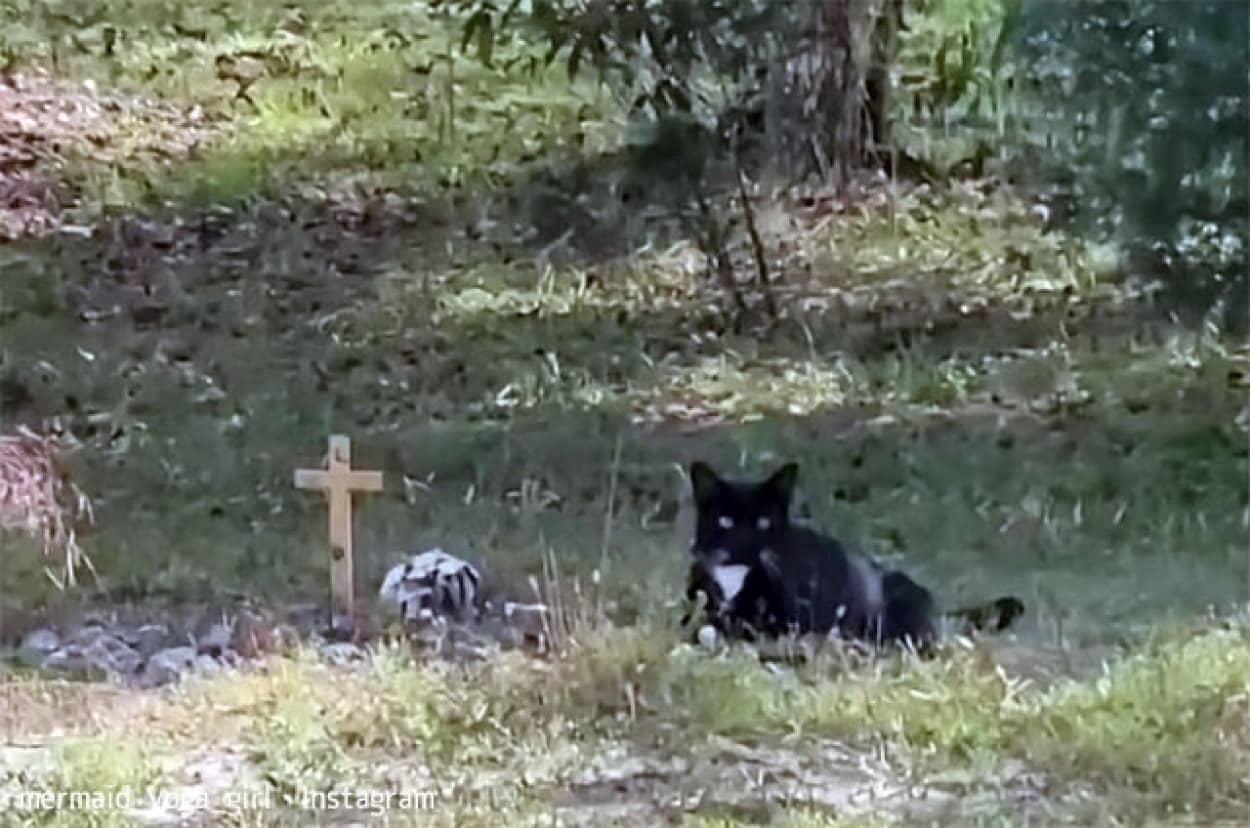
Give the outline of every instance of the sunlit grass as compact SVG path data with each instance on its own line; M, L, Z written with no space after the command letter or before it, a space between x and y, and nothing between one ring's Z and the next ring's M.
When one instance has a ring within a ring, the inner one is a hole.
M171 200L226 204L253 195L277 195L279 185L302 179L322 182L332 173L372 171L390 187L434 189L499 185L539 154L584 147L610 149L620 142L618 106L589 85L577 87L557 71L530 71L527 52L501 47L491 68L460 50L456 20L422 3L384 3L366 12L335 1L284 10L259 4L236 4L213 11L192 7L180 10L136 0L112 8L106 21L89 5L55 15L13 13L11 23L28 36L14 38L17 55L32 61L48 61L55 51L59 73L176 101L203 114L212 127L187 160L128 153L127 143L144 144L157 125L140 113L134 124L112 124L105 139L120 162L109 167L98 163L98 146L64 146L72 179L90 193L112 189L119 201L152 205ZM105 51L105 29L119 46Z
M1113 657L1102 673L1037 687L997 665L1003 656L995 646L953 647L931 662L898 656L859 661L828 652L807 666L767 669L745 648L712 655L676 645L672 630L648 625L618 629L586 615L570 629L556 660L542 664L517 654L462 668L416 663L395 649L383 649L353 668L329 668L312 655L272 659L265 667L196 681L141 708L145 744L111 741L135 723L128 717L96 717L93 732L66 743L28 771L27 783L40 789L174 786L182 777L169 760L192 745L245 757L245 776L203 784L247 784L295 798L313 790L437 790L443 812L483 807L483 786L496 789L494 816L579 806L559 792L631 763L675 787L691 782L681 774L715 774L713 758L728 744L779 744L801 757L833 744L874 751L891 773L964 796L1021 785L1046 786L1055 813L1098 813L1123 820L1186 814L1195 819L1233 817L1250 799L1246 784L1250 748L1250 647L1241 621L1209 629L1175 628L1134 654ZM822 813L791 808L778 824L808 824ZM996 810L978 811L970 802L964 818L990 819ZM874 815L856 806L841 816L863 820Z

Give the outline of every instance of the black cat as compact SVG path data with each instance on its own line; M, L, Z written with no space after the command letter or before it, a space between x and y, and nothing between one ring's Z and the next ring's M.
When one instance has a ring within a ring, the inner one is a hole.
M791 632L825 634L836 630L840 636L880 644L909 642L918 649L927 649L936 635L934 605L931 593L902 572L886 569L872 559L848 553L838 541L789 522L789 512L799 467L792 462L761 482L726 481L701 461L689 467L698 518L687 595L693 601L701 591L705 596L709 623L728 637L776 636ZM1004 597L983 606L950 612L978 629L1005 630L1025 609L1019 598Z

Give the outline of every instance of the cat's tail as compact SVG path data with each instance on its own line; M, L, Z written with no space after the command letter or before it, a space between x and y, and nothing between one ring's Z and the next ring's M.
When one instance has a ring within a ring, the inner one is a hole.
M945 613L946 617L964 622L976 631L1001 632L1007 630L1025 611L1025 605L1021 600L1013 596L1003 596L984 604L958 609Z

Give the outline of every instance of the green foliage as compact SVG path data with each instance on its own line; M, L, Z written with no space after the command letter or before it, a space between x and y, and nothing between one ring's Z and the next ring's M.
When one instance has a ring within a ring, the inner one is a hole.
M9 0L0 2L0 67L8 59L19 72L33 65L55 67L55 76L85 80L120 96L120 116L104 120L91 99L72 86L55 90L76 115L57 134L33 135L39 168L52 167L86 198L71 223L87 226L101 214L121 214L130 206L232 205L253 196L275 197L297 181L322 186L350 170L391 187L422 192L506 186L526 177L541 145L546 149L542 164L552 164L566 146L597 153L619 144L619 113L611 101L589 99L560 73L526 71L543 65L541 48L499 45L490 66L457 54L458 33L446 10L427 2L380 2L358 10L339 0L320 0L289 9L256 0L224 4L171 4L153 0L121 0L104 12L87 2L47 4ZM124 94L132 89L161 102L156 112ZM101 31L113 31L116 47L106 49ZM46 278L38 288L50 293L56 282Z
M462 42L476 44L480 58L490 60L500 39L522 37L545 45L548 63L563 54L571 77L588 66L630 101L631 111L658 122L672 116L692 117L713 128L724 146L744 136L764 144L752 160L785 176L800 179L813 172L841 184L849 171L873 157L871 141L884 135L881 55L889 52L897 6L893 0L807 4L689 0L546 0L534 3L528 15L515 16L516 2L500 13L492 0L459 0L458 6L469 9Z
M469 9L461 45L475 44L479 58L490 63L497 40L531 36L547 45L546 64L563 55L569 76L574 77L586 66L596 71L600 78L633 90L633 106L658 116L675 112L689 113L709 104L722 84L739 82L756 71L782 31L783 5L759 0L668 0L658 3L636 0L537 0L525 16L517 16L518 2L499 10L494 0L457 0L452 4Z
M1101 0L1078 3L1029 2L1021 19L1022 55L1030 60L1025 78L1044 104L1032 126L1073 215L1101 231L1118 234L1138 252L1141 275L1164 280L1174 298L1204 309L1214 307L1233 326L1244 329L1247 311L1247 253L1250 249L1247 144L1250 129L1250 18L1242 4L1215 0L1176 2Z
M1009 44L1018 21L1021 0L917 0L905 5L905 13L892 68L896 95L895 116L930 127L960 122L994 122L1003 117L1007 108L1003 99L1010 74Z

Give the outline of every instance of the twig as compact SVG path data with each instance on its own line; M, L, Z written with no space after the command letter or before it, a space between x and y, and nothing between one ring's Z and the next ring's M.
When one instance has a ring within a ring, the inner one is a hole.
M447 137L450 142L455 142L455 122L456 118L455 101L455 57L452 47L449 42L446 56L448 73L447 82Z
M600 565L600 573L601 577L605 574L608 561L608 552L612 534L615 505L623 441L623 436L619 432L615 444L613 462L611 468L608 497L604 525Z
M777 306L772 288L765 249L754 219L754 214L747 188L748 179L744 170L739 165L738 174L739 191L747 230L752 243L757 269L759 283L764 296L766 311L775 323L778 318Z

